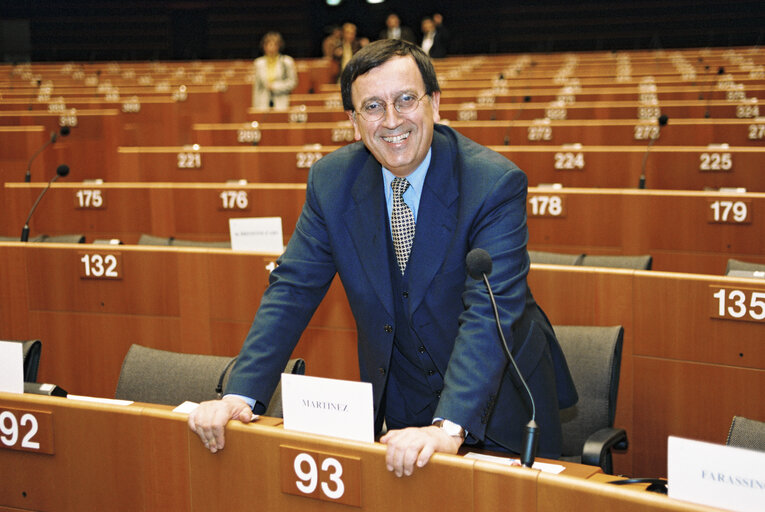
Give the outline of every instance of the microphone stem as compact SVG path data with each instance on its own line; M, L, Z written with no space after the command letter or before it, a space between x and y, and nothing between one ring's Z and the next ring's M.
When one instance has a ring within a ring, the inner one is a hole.
M56 135L54 131L51 136L47 142L32 156L28 164L26 171L25 178L25 182L31 182L31 166L35 158L44 150L51 144L56 141Z
M644 189L645 187L646 175L645 170L646 172L646 165L648 156L651 148L655 141L659 138L660 134L660 128L659 132L655 138L651 138L644 154L644 158L641 167L641 172L638 189Z
M56 174L48 183L38 196L32 207L26 220L23 228L21 237L21 241L24 242L28 241L29 231L29 222L34 212L40 201L45 193L58 178L60 174Z
M499 313L493 293L487 277L484 272L482 275L488 291L494 312L494 316L503 349L507 358L513 366L529 397L532 409L532 413L531 422L535 422L535 404L532 393L524 379L518 366L508 347L502 328L499 318Z

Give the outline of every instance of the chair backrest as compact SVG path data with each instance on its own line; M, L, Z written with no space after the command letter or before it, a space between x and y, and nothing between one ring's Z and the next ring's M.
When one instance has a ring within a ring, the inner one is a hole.
M765 422L754 420L739 416L734 416L729 431L726 441L726 445L761 451L765 451Z
M128 351L123 362L114 398L169 405L178 405L186 401L199 402L216 399L225 387L231 368L236 357L189 354L161 350L133 344ZM266 415L281 417L281 393L278 387L266 411ZM301 359L294 359L289 362L284 372L304 374L305 370L305 362Z
M54 243L85 243L86 237L82 234L74 234L52 235L48 235L42 234L30 239L29 242Z
M761 272L765 271L765 264L753 263L735 259L731 258L727 260L726 271L726 275L730 275L732 271L757 271Z
M140 245L160 245L165 246L171 244L171 239L168 237L161 237L148 234L141 234L137 243Z
M199 241L193 240L175 239L171 239L170 245L174 246L193 247L223 248L231 248L231 243L228 241Z
M168 246L191 247L229 248L231 247L230 241L201 241L178 239L171 237L162 237L146 234L141 234L138 243L140 245L157 245Z
M567 265L580 265L585 255L583 254L572 254L530 250L528 252L531 263L533 263Z
M36 382L41 354L41 340L28 340L22 342L23 348L23 364L24 382Z
M580 399L577 404L561 411L561 416L563 435L563 456L574 456L581 455L585 440L591 434L601 429L613 426L617 399L623 338L623 326L604 327L584 326L554 326L554 330L564 353Z
M652 262L652 255L585 255L581 263L582 266L621 268L637 270L651 270Z

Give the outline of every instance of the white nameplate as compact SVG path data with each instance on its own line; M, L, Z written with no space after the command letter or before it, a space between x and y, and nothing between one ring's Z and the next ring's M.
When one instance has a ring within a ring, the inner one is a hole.
M281 217L264 217L260 218L229 218L229 224L232 250L237 251L241 251L245 250L281 254L284 248Z
M765 453L741 448L691 440L670 436L668 440L668 495L672 498L740 512L762 511L765 500Z
M111 405L125 406L133 404L134 402L130 400L116 399L97 397L82 395L78 395L68 394L66 398L70 400Z
M23 347L21 343L16 342L0 341L0 391L20 394L24 392L23 359Z
M281 377L284 429L336 437L363 442L374 442L374 430L372 384L368 383L315 377L284 373Z

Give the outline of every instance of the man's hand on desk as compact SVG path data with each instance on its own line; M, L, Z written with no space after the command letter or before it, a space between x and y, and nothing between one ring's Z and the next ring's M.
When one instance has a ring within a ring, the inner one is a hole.
M424 427L411 427L403 429L390 431L380 438L380 442L387 445L386 460L387 469L394 472L398 477L412 475L415 466L422 467L426 465L434 452L440 452L456 454L463 441L460 437L452 436L437 426L428 426Z
M213 453L224 448L224 428L230 419L236 419L246 423L252 420L253 414L249 405L238 397L227 396L222 399L203 402L189 415L188 424L191 430L198 435L206 447Z

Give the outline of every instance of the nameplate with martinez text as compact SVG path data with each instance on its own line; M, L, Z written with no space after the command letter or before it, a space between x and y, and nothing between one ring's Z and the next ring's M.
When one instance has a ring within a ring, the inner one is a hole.
M372 385L368 383L291 374L281 374L284 429L317 434L370 443L374 442L374 430Z

